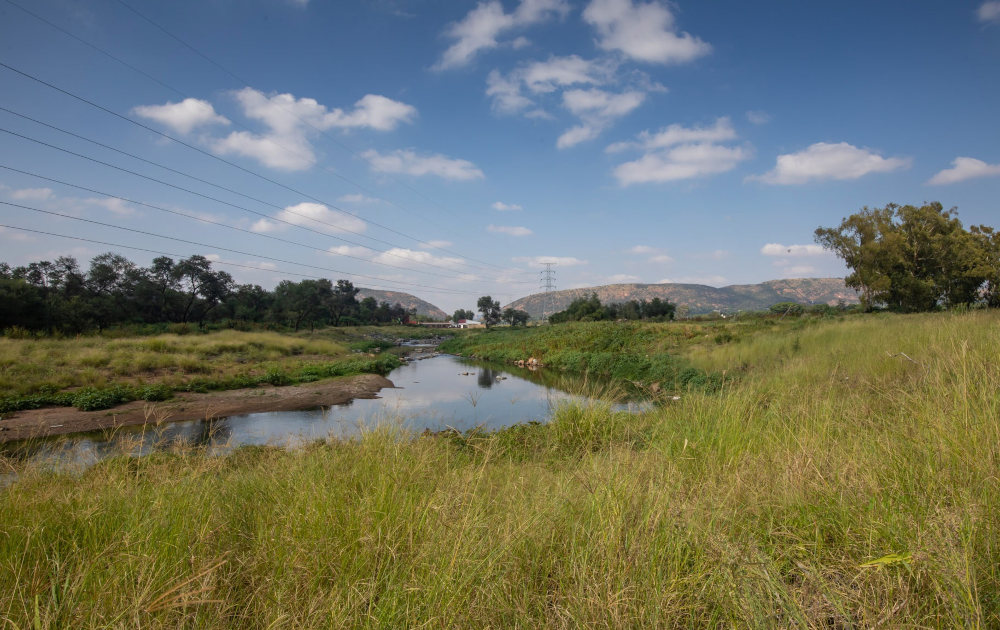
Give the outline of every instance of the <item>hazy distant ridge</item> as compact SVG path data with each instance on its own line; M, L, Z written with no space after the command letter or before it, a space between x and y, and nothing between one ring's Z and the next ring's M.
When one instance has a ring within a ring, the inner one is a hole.
M425 316L435 320L443 320L449 316L446 313L436 306L408 293L373 289L361 288L357 298L359 301L367 297L373 297L380 302L384 301L392 305L398 302L405 308L410 309L415 309L417 315Z
M805 278L774 280L752 285L732 285L720 288L696 284L617 284L557 291L547 294L534 294L511 302L510 307L527 311L534 318L564 309L575 299L596 293L602 303L612 303L633 300L649 300L658 297L689 308L692 314L707 313L716 310L727 312L741 310L762 310L778 302L793 301L805 304L836 304L842 300L848 304L858 303L857 293L852 289L846 287L842 278Z

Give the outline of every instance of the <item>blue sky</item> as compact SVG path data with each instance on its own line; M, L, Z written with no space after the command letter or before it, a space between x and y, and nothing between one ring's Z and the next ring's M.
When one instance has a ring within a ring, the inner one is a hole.
M719 286L780 278L842 276L842 263L812 243L812 233L865 206L932 201L957 207L964 223L1000 225L1000 2L638 2L631 0L412 1L230 0L1 0L0 63L0 83L0 128L52 146L0 131L0 200L0 218L1 224L181 255L206 254L241 281L271 287L282 279L321 276L416 294L448 310L472 307L478 295L491 294L505 303L537 290L541 263L554 261L559 289L622 282L693 282ZM69 253L82 261L110 249L146 265L154 253L0 227L0 259L16 265ZM65 94L73 94L189 145L186 146ZM55 146L144 175L147 179L58 150ZM21 116L100 142L101 147Z

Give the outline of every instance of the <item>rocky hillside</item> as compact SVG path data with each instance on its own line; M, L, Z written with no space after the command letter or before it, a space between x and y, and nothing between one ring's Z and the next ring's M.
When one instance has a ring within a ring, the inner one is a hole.
M510 307L527 311L533 319L565 309L572 300L596 293L602 303L624 302L632 299L649 300L658 297L689 308L692 314L706 313L714 311L731 312L742 310L762 310L778 302L793 301L805 304L836 304L842 300L848 304L858 303L857 292L845 286L842 278L807 278L774 280L754 285L732 285L720 288L694 284L621 284L557 291L547 294L534 294L514 301Z
M379 302L387 302L391 305L398 303L407 309L415 309L417 315L421 315L434 320L443 320L449 317L444 311L432 304L407 293L391 291L361 288L357 297L359 301L367 297L373 297Z

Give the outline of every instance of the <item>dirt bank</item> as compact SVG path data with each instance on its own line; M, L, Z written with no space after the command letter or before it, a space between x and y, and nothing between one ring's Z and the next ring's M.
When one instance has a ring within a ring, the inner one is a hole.
M353 399L372 399L383 387L394 387L393 383L384 377L372 373L300 385L279 387L266 386L201 394L183 392L170 400L158 403L132 402L107 410L87 412L68 407L60 407L23 411L7 415L0 422L0 443L25 439L143 424L147 422L180 421L213 418L267 411L287 411L309 409L345 403Z

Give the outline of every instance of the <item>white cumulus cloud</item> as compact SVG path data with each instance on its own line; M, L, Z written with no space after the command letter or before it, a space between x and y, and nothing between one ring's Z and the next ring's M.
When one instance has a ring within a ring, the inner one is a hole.
M526 110L535 105L534 101L521 93L521 85L518 79L510 76L505 76L496 70L492 70L487 77L487 86L486 95L492 97L492 107L494 111L503 114L513 114Z
M312 98L298 98L288 93L267 95L248 86L234 94L247 117L263 124L268 130L260 134L243 131L235 132L214 142L214 149L221 154L235 153L256 159L266 166L282 170L306 170L317 161L309 138L319 132L335 128L346 129L367 128L379 131L391 131L400 124L411 122L418 113L413 106L380 95L368 94L356 102L353 110L345 111L339 108L329 109Z
M366 229L366 225L363 220L351 215L330 209L324 204L309 202L305 202L289 206L278 212L275 216L276 221L263 218L253 223L250 229L255 232L266 233L281 231L290 224L339 233L348 232L360 233Z
M560 57L553 56L546 60L530 62L519 66L505 75L494 69L487 78L487 96L491 97L493 110L499 114L519 114L531 118L554 118L540 101L548 101L549 106L557 104L579 119L579 123L564 131L557 140L557 148L567 148L596 137L616 120L631 113L645 101L648 92L661 92L667 89L654 82L644 73L637 71L622 77L614 76L619 64L610 58L589 60L573 55Z
M120 216L127 216L135 213L135 208L121 199L110 197L104 198L91 198L80 200L85 204L93 206L97 206L109 211Z
M561 134L556 141L557 148L562 149L571 147L583 142L591 140L597 137L600 132L600 128L585 124L572 127Z
M630 0L592 0L583 13L584 20L595 28L599 36L597 43L600 48L611 51L618 51L635 60L652 63L676 64L689 62L711 52L711 46L699 38L677 30L674 17L667 5L655 1L647 3L634 3Z
M435 265L450 268L461 268L465 263L461 258L451 257L436 256L428 252L395 247L380 253L373 258L374 261L390 265L398 266L404 265L408 262Z
M329 253L336 255L358 257L366 257L372 254L373 250L363 246L340 245L328 248Z
M521 66L512 74L533 93L549 93L572 85L601 85L610 81L616 68L614 62L600 59L588 60L574 54L566 56L550 56L546 61L534 61Z
M601 120L617 118L626 115L642 104L646 94L636 91L629 91L618 94L612 93L599 89L576 89L563 92L563 104L572 113L584 118L591 117Z
M190 133L194 128L212 124L230 125L230 120L216 113L212 104L206 101L193 98L187 98L178 103L169 102L163 105L146 105L134 107L132 111L139 116L159 122L183 134Z
M10 197L15 200L36 201L43 201L48 200L54 197L54 191L50 188L26 188L24 189L15 189L9 193Z
M522 206L518 204L509 204L499 201L493 203L491 207L495 210L503 212L504 211L519 211L524 210Z
M528 236L534 233L529 228L521 226L501 226L490 224L487 228L488 232L506 234L512 236Z
M707 127L703 126L685 127L679 124L672 124L656 132L644 131L639 133L635 141L613 143L606 148L606 152L613 153L635 148L650 150L664 148L683 143L715 143L724 142L736 139L737 135L728 117L719 117L713 125Z
M491 0L487 2L481 2L461 20L450 25L445 32L446 37L455 40L444 52L441 59L435 64L434 69L443 70L465 66L481 51L492 49L500 45L499 37L516 28L524 27L543 22L554 17L565 16L569 9L569 4L564 0L522 0L517 8L508 14L499 0ZM525 38L516 38L510 42L512 47L519 48L527 44Z
M991 1L984 2L977 8L977 16L980 22L989 22L1000 21L1000 1L991 0Z
M594 138L615 120L628 114L642 104L645 99L645 92L629 91L618 94L595 88L566 90L563 94L563 104L566 109L581 119L583 124L573 127L562 134L557 141L557 148L567 148Z
M638 159L621 164L614 169L614 175L622 186L640 183L664 182L702 177L732 170L740 162L750 158L753 151L744 147L727 146L722 144L736 139L737 135L728 117L719 117L712 125L687 127L679 124L672 124L655 132L643 131L632 141L614 143L606 148L606 152L613 153L636 149L642 150L644 154Z
M967 157L957 157L952 163L952 168L942 170L925 183L932 185L938 185L951 184L974 178L996 176L1000 176L1000 164L990 164L978 159Z
M762 175L749 177L769 184L784 185L804 184L811 181L830 180L850 180L859 178L868 174L889 172L909 167L912 161L908 158L892 157L886 158L870 150L856 147L845 142L835 143L818 142L799 152L779 155L774 169Z
M762 125L770 122L771 116L767 112L759 110L746 111L746 117L749 122L755 125Z
M665 182L702 177L732 170L738 163L751 157L751 151L741 147L729 147L710 143L680 144L665 150L648 153L636 160L624 163L614 169L614 175L622 186L641 183Z
M627 252L638 255L648 256L648 262L657 263L661 264L674 262L674 258L664 253L659 249L651 246L639 244L632 247Z
M612 60L588 60L575 55L567 56L550 56L547 60L529 62L521 65L505 75L496 70L491 71L487 78L487 87L486 94L493 98L493 110L502 114L513 114L523 112L528 117L549 117L545 111L537 107L535 101L524 94L525 91L535 97L551 93L574 86L597 86L606 84L612 81L616 65Z
M463 181L484 178L484 173L471 162L463 159L452 158L439 154L419 155L412 150L406 149L398 150L384 154L372 149L361 154L369 163L372 170L385 173L404 174L416 176L434 175L446 179Z

